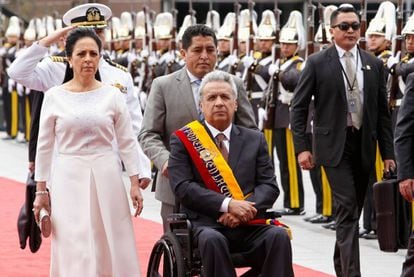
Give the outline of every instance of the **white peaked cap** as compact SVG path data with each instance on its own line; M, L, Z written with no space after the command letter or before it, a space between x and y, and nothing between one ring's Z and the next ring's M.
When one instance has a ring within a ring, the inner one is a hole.
M32 41L36 40L36 33L35 20L33 19L31 19L27 28L24 33L24 40L27 40Z
M56 30L62 29L63 27L63 23L62 19L55 19L55 24Z
M112 28L113 40L117 40L119 39L118 34L120 27L120 20L119 18L114 16L114 17L111 18L112 26Z
M171 13L169 12L165 12L157 15L155 20L154 27L155 37L158 39L165 39L172 38L171 32L173 27L173 17Z
M366 31L366 35L380 35L384 36L387 40L391 41L396 34L396 7L391 1L386 1L381 3L375 16L370 22L368 27Z
M135 38L144 38L145 36L145 15L144 11L139 11L135 19ZM147 31L150 32L151 30L151 28L149 24L150 20L149 19L149 15L147 15Z
M5 34L6 38L8 36L15 36L19 37L21 32L20 28L20 24L19 19L17 16L11 16L9 20L9 24Z
M240 12L239 21L239 26L238 37L239 41L246 41L249 39L250 31L249 26L250 18L250 14L249 9L245 9ZM252 21L253 25L253 33L256 34L257 32L257 15L255 11L253 11L253 17Z
M37 35L37 39L40 39L46 36L47 35L46 28L42 19L38 18L36 18L35 21Z
M257 34L256 38L261 39L269 39L267 40L275 39L276 24L276 20L275 16L273 12L269 10L265 10L262 14L262 18L257 30Z
M68 26L72 25L83 26L90 26L96 28L105 28L107 25L107 20L109 20L112 15L111 9L105 5L97 3L87 3L89 4L84 4L76 6L71 9L64 14L62 18L64 23Z
M413 34L414 34L414 12L408 19L406 24L403 29L401 33L402 35Z
M222 40L229 40L232 38L235 26L235 13L233 12L229 12L224 19L222 26L219 29L217 35L217 39Z
M334 10L339 9L334 5L329 5L324 8L324 15L325 31L327 39L330 43L332 41L332 37L329 30L331 25L330 18ZM314 38L314 41L319 42L323 41L322 40L322 27L320 24Z
M182 37L184 33L188 27L192 26L193 23L191 22L196 22L196 18L195 17L190 15L186 15L184 19L180 29L177 35L178 41L182 40Z
M305 35L305 31L304 29L302 16L301 12L295 10L290 13L287 23L282 27L280 34L280 42L285 43L297 43L299 47L300 51L304 49L306 44Z
M131 13L127 12L122 12L120 19L120 26L118 30L118 38L121 39L130 39L131 37L131 32L133 29L133 24L132 17Z
M355 8L352 4L348 3L344 3L340 5L339 8Z
M208 11L206 19L206 25L212 29L217 34L220 27L220 15L217 11L213 10L209 11Z
M46 16L45 18L46 26L46 30L48 35L49 35L54 32L55 28L54 27L54 20L52 16Z

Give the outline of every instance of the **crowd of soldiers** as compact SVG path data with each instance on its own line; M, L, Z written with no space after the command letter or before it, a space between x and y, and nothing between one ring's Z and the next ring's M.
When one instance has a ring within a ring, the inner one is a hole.
M309 6L308 17L305 22L301 12L296 10L290 12L287 22L280 22L280 11L277 7L272 11L264 10L258 23L257 14L250 4L248 9L240 10L237 3L234 12L227 13L220 26L220 14L213 10L209 11L206 18L196 18L193 13L185 16L181 27L177 29L176 12L164 12L157 14L145 8L135 14L124 12L118 17L114 17L109 21L108 28L104 29L106 42L103 55L109 64L130 73L134 83L134 92L139 96L140 108L144 111L152 80L156 78L173 72L185 66L179 50L181 37L187 27L197 23L204 23L215 31L218 39L218 56L217 69L229 72L243 78L255 115L257 125L265 134L272 158L276 154L279 162L280 182L284 191L283 208L283 215L304 215L304 195L302 171L296 159L291 130L289 110L295 88L302 70L306 65L306 58L314 52L323 50L331 45L330 26L330 15L337 7L333 5L325 6L319 5L320 24L315 33L313 22L315 6ZM403 27L402 9L389 1L383 1L375 16L361 33L360 47L364 48L382 60L389 74L388 79L389 107L395 122L396 115L405 89L405 77L414 70L414 16L409 17ZM4 120L3 127L7 134L4 139L17 139L23 142L29 141L31 118L35 108L36 96L43 93L34 93L8 77L7 68L19 54L36 41L62 27L62 20L48 16L31 20L26 30L22 29L21 19L13 15L9 20L0 54L2 60L1 77ZM326 228L334 229L333 204L329 183L323 167L318 167L309 171L316 198L316 213L304 219L313 223L325 223ZM378 165L373 173L364 211L364 227L361 231L361 236L367 238L375 238L375 211L373 211L372 184L382 178L381 158L378 153ZM64 63L63 41L49 48L47 55L56 63ZM312 111L308 117L308 134L312 136ZM362 24L366 19L366 11L362 11Z

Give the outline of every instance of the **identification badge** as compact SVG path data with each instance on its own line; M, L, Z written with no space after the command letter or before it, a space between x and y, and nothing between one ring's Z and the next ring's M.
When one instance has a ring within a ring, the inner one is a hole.
M357 111L357 106L356 108L357 104L356 101L357 101L355 97L349 97L348 102L348 112L352 113L356 113Z

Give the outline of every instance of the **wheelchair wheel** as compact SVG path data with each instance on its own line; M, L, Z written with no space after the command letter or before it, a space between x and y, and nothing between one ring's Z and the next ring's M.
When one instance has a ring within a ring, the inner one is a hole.
M171 232L167 232L157 241L152 250L148 267L147 273L147 277L158 277L162 276L169 277L181 277L186 276L184 258L182 254L182 248L176 236ZM163 265L161 269L160 266L161 258L163 258Z

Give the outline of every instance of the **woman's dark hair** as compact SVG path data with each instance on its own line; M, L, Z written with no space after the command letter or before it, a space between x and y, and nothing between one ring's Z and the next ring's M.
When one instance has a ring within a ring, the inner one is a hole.
M213 29L203 24L197 24L191 26L186 29L183 35L182 40L182 48L186 50L191 46L193 37L198 36L208 37L209 36L213 38L215 46L217 46L217 39Z
M66 57L68 57L72 56L74 47L77 41L83 38L84 38L88 37L93 39L97 44L98 45L99 53L101 53L102 47L102 43L100 39L96 33L92 28L80 27L78 27L70 32L67 37L66 40L65 49ZM63 83L64 83L72 79L73 79L73 70L69 66L67 63L65 75ZM96 79L100 81L101 80L100 75L98 70L95 75L95 79Z

